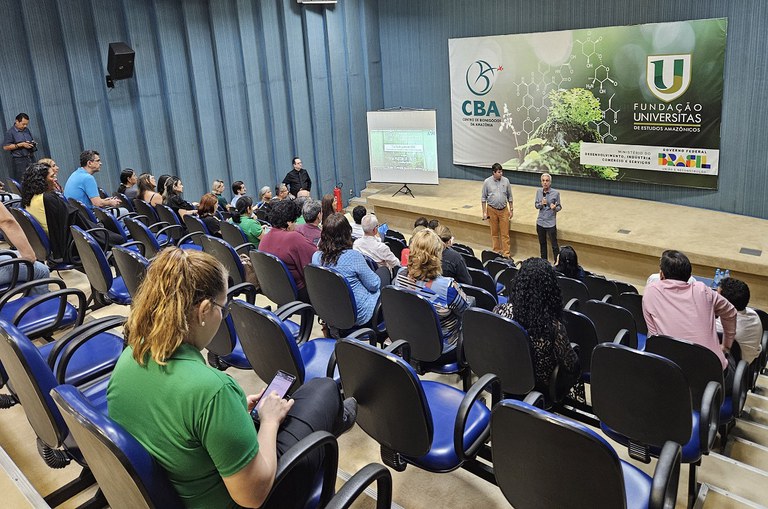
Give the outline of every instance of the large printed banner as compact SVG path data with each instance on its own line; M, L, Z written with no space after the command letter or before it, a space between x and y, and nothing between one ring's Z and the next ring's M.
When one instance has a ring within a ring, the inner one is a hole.
M500 161L505 169L638 182L716 189L719 164L720 133L727 20L725 18L529 34L449 39L449 50L454 164L485 167Z

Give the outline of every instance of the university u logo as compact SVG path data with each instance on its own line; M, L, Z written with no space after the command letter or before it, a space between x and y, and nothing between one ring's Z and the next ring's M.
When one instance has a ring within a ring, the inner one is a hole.
M691 54L678 54L676 55L651 55L647 57L646 82L650 90L655 96L663 101L668 102L678 98L686 92L690 84L691 78Z

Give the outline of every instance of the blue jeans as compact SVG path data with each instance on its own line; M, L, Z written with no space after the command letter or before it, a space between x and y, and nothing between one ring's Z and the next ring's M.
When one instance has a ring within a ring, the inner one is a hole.
M33 275L32 280L44 279L50 277L50 272L47 266L39 261L35 261L33 267ZM12 281L12 277L14 268L12 265L0 266L0 286L8 285ZM20 266L19 269L18 283L28 282L27 266ZM48 287L42 285L32 289L30 292L31 295L39 295L49 292ZM9 256L0 256L0 261L11 259Z

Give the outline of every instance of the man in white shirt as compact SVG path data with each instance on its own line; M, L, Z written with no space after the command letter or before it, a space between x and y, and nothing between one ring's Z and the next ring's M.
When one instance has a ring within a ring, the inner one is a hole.
M400 262L394 255L388 246L379 239L378 228L379 224L377 218L374 214L370 213L365 215L361 220L361 224L363 236L354 241L353 248L358 251L374 260L380 267L386 266L391 272L393 268L400 266Z
M761 343L763 332L763 326L759 316L754 309L747 307L750 299L750 290L746 283L737 279L728 277L721 280L717 291L737 309L735 341L739 344L741 352L741 359L750 364L761 352ZM722 326L718 318L716 325L718 333L722 333Z

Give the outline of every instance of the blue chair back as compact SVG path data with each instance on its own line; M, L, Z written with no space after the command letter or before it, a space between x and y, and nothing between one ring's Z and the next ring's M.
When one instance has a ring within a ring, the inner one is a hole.
M343 330L353 329L357 322L357 308L354 295L344 276L335 269L313 264L304 267L304 273L307 291L311 302L316 314L330 326Z
M38 221L27 211L21 208L9 208L10 212L18 222L31 245L38 261L45 263L48 259L51 253L51 244L49 238Z
M210 235L200 236L202 244L203 251L213 256L223 264L229 273L230 282L230 286L236 285L246 281L245 269L238 255L230 244L224 240Z
M106 257L100 246L92 236L74 224L70 227L77 250L86 274L91 285L96 291L102 294L107 294L112 287L113 283L113 279L112 272Z
M268 253L253 250L248 253L260 284L262 293L270 300L279 306L299 300L298 295L298 290L294 279L284 262L277 257Z
M161 249L161 247L156 237L143 222L140 221L133 218L127 217L124 221L127 228L132 238L136 241L141 242L144 246L144 253L147 258L154 258Z
M90 469L111 507L183 508L183 504L170 482L165 471L136 439L117 423L105 415L99 413L75 387L66 384L53 389L52 396L70 430L84 455Z

